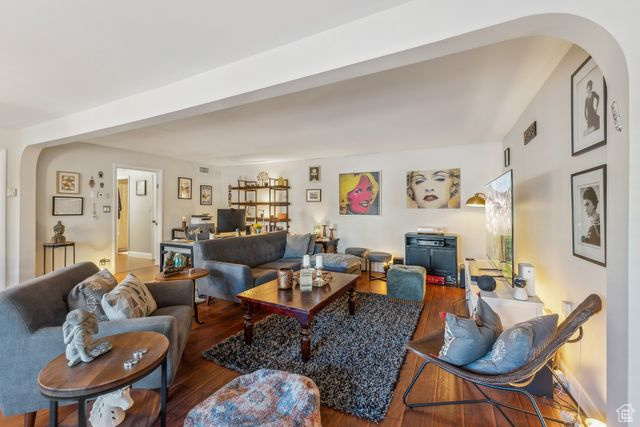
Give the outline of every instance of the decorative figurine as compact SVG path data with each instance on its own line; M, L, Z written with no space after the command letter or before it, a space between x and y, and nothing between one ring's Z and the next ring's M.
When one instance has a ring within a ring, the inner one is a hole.
M186 266L186 258L183 254L178 254L172 251L168 251L166 254L163 269L163 275L166 277L176 274L183 270ZM185 264L181 264L182 261Z
M58 220L56 225L53 227L54 235L51 239L53 243L62 243L66 242L66 237L63 235L65 231L65 226L60 222L62 221Z
M63 325L63 336L66 347L65 353L68 360L68 366L73 366L81 361L86 363L91 361L98 356L107 352L112 348L112 344L108 341L104 340L94 341L93 335L97 334L99 329L98 323L95 314L79 309L75 309L68 313L65 321Z
M95 400L91 411L89 420L91 425L95 427L111 427L116 426L122 423L125 417L125 411L131 407L134 402L130 394L130 386L125 388L100 396Z
M269 183L269 177L267 172L266 171L262 171L257 174L258 185L263 186L267 186Z

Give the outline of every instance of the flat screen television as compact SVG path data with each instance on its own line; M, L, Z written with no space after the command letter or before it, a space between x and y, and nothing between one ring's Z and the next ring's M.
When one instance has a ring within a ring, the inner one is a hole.
M245 209L217 209L217 233L226 232L233 232L237 229L243 231L245 228Z
M485 190L486 199L485 204L486 226L486 255L498 272L513 286L514 265L513 246L513 178L513 174L511 169L486 185Z

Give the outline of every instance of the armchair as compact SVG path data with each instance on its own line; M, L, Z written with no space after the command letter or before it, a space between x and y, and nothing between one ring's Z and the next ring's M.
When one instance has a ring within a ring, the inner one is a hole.
M32 421L36 410L48 408L50 402L40 395L37 383L38 373L46 363L65 351L62 328L68 310L67 297L71 289L78 283L98 271L94 263L84 262L61 269L12 287L0 292L0 386L0 408L5 416L23 413ZM98 338L130 331L153 331L161 333L167 337L170 343L168 370L170 383L173 379L190 331L193 300L193 282L148 283L147 285L159 308L149 317L114 321L100 322ZM159 369L133 386L142 388L160 388L160 373Z

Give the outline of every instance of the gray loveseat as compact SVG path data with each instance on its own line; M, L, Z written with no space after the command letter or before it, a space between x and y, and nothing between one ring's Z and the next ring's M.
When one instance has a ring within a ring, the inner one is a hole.
M61 269L12 287L0 292L0 409L5 416L31 412L49 407L48 400L41 396L37 383L38 373L45 364L65 351L63 339L62 325L68 312L67 299L69 293L74 286L99 270L93 263L83 262ZM99 326L99 337L132 331L153 331L161 333L167 337L170 343L168 368L169 382L173 380L187 340L191 325L193 298L193 285L191 281L176 282L148 283L148 287L159 307L150 317L101 322ZM154 372L134 385L140 388L159 388L161 383L160 367Z
M199 242L194 245L194 266L209 270L208 276L198 281L198 292L202 295L238 302L236 295L241 292L275 279L277 274L277 269L286 268L299 269L303 258L284 258L287 241L287 230L250 236L208 240ZM360 262L358 258L350 255L340 254L323 254L325 270L360 274ZM323 246L311 240L307 253L311 255L320 253ZM312 265L315 260L312 255L311 259Z

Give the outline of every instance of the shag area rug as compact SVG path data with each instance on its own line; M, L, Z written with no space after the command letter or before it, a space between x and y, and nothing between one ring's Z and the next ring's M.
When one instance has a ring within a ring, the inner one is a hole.
M296 320L278 315L272 315L254 324L253 343L249 346L244 343L243 331L216 345L202 354L207 359L245 374L263 368L273 369L297 373L311 378L319 388L322 404L358 417L377 422L383 419L390 403L400 370L406 355L406 344L413 334L422 308L395 302L382 295L363 293L357 293L356 315L348 315L347 296L343 297L321 311L314 319L312 329L311 360L306 363L302 363L300 345L300 325Z

